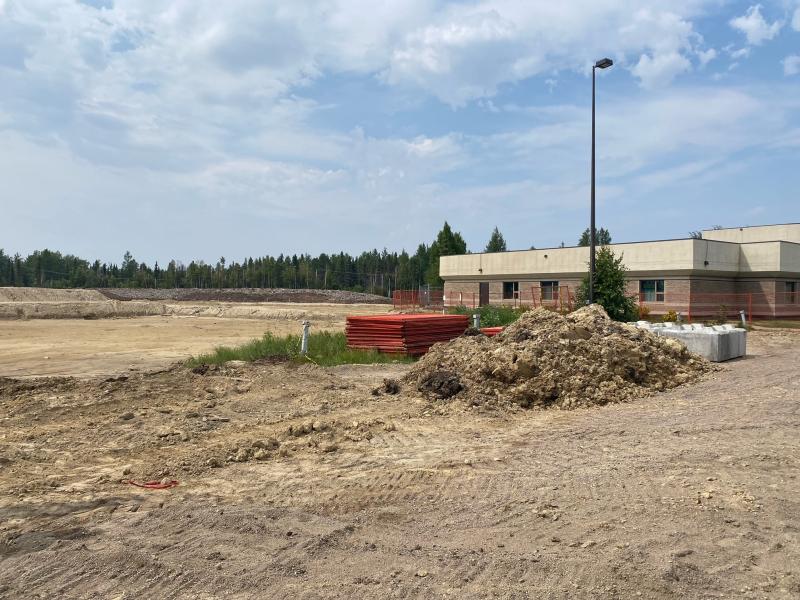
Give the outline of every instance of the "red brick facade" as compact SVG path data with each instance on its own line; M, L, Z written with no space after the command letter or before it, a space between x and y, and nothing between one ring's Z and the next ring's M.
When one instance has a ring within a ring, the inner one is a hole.
M672 310L689 318L714 317L724 312L730 317L737 315L739 310L744 310L747 315L759 318L769 318L785 316L800 316L800 299L797 294L786 294L786 283L796 280L781 278L746 278L738 279L718 277L672 277L654 275L650 277L630 277L627 283L627 292L649 308L650 315L660 315ZM487 279L489 290L489 304L516 306L531 306L560 304L565 309L570 299L574 305L574 297L581 280L576 278L559 278L560 297L552 300L542 293L540 281L551 281L556 278L542 279L517 279L518 291L513 297L504 297L504 280ZM445 304L451 306L462 304L466 306L478 306L480 302L480 281L449 281L444 284ZM647 301L640 295L640 281L646 279L664 279L663 300Z

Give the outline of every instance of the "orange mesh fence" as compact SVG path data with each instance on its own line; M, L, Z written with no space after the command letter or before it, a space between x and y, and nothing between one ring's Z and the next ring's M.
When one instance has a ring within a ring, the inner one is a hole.
M800 292L756 293L651 293L634 294L635 301L652 315L663 315L670 311L679 312L684 321L721 319L734 320L740 319L740 311L744 311L746 319L800 318ZM447 294L441 289L394 290L393 295L393 307L402 312L441 312L451 307L462 306L475 309L483 304L499 305L520 308L530 308L543 307L565 313L576 309L575 294L567 285L556 288L543 288L532 286L514 292L510 296L496 292L482 295L478 292L451 292Z
M451 292L447 294L441 289L395 290L393 294L393 308L402 312L426 310L427 311L441 311L451 307L463 306L469 308L477 308L483 304L498 305L520 308L546 307L563 312L569 312L575 309L574 295L567 285L552 289L542 289L538 287L524 288L514 292L510 295L494 292L482 295L478 292Z
M737 319L743 310L748 321L754 319L800 317L800 295L795 292L773 293L760 292L754 293L689 293L681 294L668 292L657 294L638 294L638 305L646 307L653 314L664 314L670 311L680 312L686 320Z

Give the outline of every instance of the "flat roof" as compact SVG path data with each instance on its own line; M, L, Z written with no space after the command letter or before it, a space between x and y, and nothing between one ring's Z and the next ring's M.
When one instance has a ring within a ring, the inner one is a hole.
M680 241L694 240L725 244L731 244L742 245L738 242L732 242L724 240L711 240L700 238L682 237L684 238L672 238L653 240L647 240L623 242L612 241L608 246L614 246L636 244L645 244ZM561 250L579 248L589 248L589 246L572 245L570 246L563 246L540 248L536 247L531 249L508 250L499 252L474 252L468 253L473 255L482 254L495 254L502 253L525 252L541 251L548 250ZM762 242L746 242L749 243L764 243ZM464 256L463 254L453 256ZM597 243L596 247L601 247ZM783 241L781 240L773 240L776 241Z
M714 231L735 230L751 228L760 227L775 227L791 225L800 225L800 222L792 222L788 223L767 224L763 225L748 225L735 227L726 227L703 229L700 231Z

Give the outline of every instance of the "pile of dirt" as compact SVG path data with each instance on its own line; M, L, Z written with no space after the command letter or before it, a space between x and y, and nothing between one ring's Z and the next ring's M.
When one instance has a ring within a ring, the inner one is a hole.
M134 300L169 301L196 301L231 302L285 302L308 303L365 304L391 304L391 299L379 295L341 290L297 289L275 288L234 288L212 289L185 288L171 289L150 289L107 288L97 290L106 298L123 301Z
M102 294L96 290L90 289L62 289L42 288L20 287L0 287L0 303L10 303L35 302L39 303L56 302L60 303L67 302L104 302L108 299Z
M496 337L462 336L450 342L435 345L410 371L405 379L426 395L440 399L461 398L474 405L514 404L524 407L555 407L564 409L626 401L692 381L713 368L706 360L689 352L683 344L610 319L600 305L592 305L565 316L541 308L528 311Z

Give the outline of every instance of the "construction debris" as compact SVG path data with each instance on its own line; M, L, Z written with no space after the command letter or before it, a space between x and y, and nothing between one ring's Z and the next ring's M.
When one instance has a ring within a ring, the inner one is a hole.
M528 311L496 336L462 336L448 343L436 344L412 369L405 379L431 398L445 399L456 397L474 405L494 405L513 404L523 407L552 407L566 409L630 400L692 381L713 368L706 360L689 352L683 344L672 339L657 336L645 330L611 320L599 305L591 305L564 316L543 308Z

